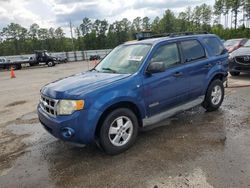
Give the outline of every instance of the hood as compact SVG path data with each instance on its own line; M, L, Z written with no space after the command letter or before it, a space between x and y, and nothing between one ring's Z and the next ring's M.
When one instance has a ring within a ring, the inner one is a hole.
M232 52L231 56L233 57L240 56L250 55L250 47L242 47L238 49L233 52Z
M82 73L74 75L55 81L44 86L41 90L42 94L52 98L61 99L66 98L64 99L70 98L74 99L78 97L79 95L83 95L88 93L92 91L105 86L121 79L123 79L129 76L131 74L115 74L105 73L89 72L85 72L87 73Z

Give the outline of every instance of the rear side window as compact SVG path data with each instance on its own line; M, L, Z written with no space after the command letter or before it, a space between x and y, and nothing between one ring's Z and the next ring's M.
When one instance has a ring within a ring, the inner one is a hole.
M205 51L202 45L196 40L187 40L189 41L185 41L181 42L182 51L183 51L184 60L185 62L189 62L205 58L206 56Z
M224 50L224 48L221 42L219 42L219 40L217 38L213 37L207 37L209 38L204 38L204 41L210 49L212 53L213 56L217 56L222 54Z

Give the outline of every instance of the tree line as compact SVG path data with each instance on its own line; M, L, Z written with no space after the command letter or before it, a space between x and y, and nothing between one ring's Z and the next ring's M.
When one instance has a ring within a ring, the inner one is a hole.
M61 51L84 50L101 49L112 48L126 41L135 39L135 34L144 31L151 31L156 34L164 33L183 32L189 31L192 32L205 31L219 35L223 39L242 37L250 38L250 0L216 0L213 7L206 4L204 4L193 8L189 7L184 11L177 15L172 11L167 9L161 18L157 16L152 20L148 17L137 17L132 21L130 21L126 18L109 24L107 20L92 20L85 17L79 25L73 29L74 37L72 38L66 37L62 27L54 28L41 28L38 24L34 23L28 29L16 23L11 23L5 27L0 32L0 56L7 55L15 55L31 53L35 50L44 49L55 52Z

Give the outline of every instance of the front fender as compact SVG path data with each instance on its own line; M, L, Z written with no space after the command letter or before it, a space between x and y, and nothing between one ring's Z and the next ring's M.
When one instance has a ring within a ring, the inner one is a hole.
M104 112L110 107L116 104L123 102L128 102L133 104L136 105L139 111L142 118L146 117L145 116L145 110L144 103L141 97L135 96L121 95L123 96L116 96L112 94L106 94L99 98L98 97L98 101L97 101L93 104L93 108L98 110L99 111L103 113Z

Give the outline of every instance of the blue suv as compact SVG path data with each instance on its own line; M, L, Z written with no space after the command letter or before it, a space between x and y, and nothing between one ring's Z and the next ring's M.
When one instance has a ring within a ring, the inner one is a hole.
M228 73L228 54L217 36L212 34L192 34L187 35L171 35L164 37L153 38L137 41L128 42L117 47L104 58L96 67L89 71L64 78L48 84L41 89L41 98L37 109L40 121L46 130L54 136L63 140L75 143L87 144L93 142L97 142L100 147L108 154L117 154L122 152L129 148L135 142L138 132L140 129L157 123L177 113L201 104L208 111L212 111L216 110L221 106L224 96L224 87L223 83L226 81Z

